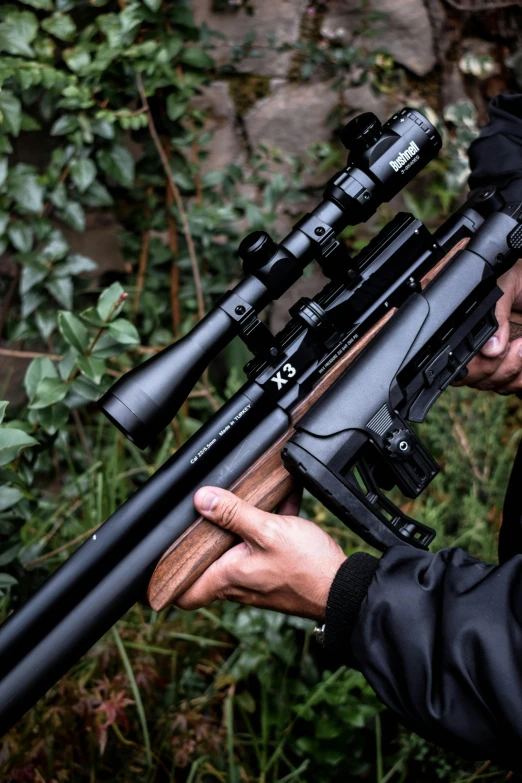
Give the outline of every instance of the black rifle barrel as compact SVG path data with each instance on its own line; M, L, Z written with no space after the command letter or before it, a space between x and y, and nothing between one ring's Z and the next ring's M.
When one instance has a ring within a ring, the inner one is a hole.
M199 516L193 505L193 487L178 490L175 503L159 524L155 525L144 538L122 557L114 560L112 568L106 569L102 577L94 575L94 583L69 609L37 644L33 638L26 652L18 656L19 660L0 681L0 735L6 732L69 668L82 655L137 601L145 595L147 584L158 561L165 551ZM214 466L205 476L205 482L217 486L228 487L285 432L289 425L288 415L280 408L276 407L240 442L228 459ZM83 566L82 556L88 557L87 550L82 547L75 554L74 558L78 566ZM148 511L144 505L139 516L145 517Z
M3 675L57 623L147 534L153 526L163 519L186 493L198 485L209 471L219 462L236 466L232 459L236 450L241 452L249 441L249 434L261 419L266 422L267 410L262 390L256 383L247 383L136 492L55 572L33 596L0 627L0 670ZM229 427L230 423L241 420L241 425Z

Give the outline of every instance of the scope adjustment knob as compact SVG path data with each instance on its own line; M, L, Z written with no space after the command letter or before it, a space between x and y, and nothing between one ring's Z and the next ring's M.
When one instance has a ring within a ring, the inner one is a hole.
M238 250L239 255L243 262L243 267L246 274L251 273L256 271L269 261L278 249L277 243L272 239L268 233L261 231L257 231L250 234L242 240Z
M371 112L366 112L359 115L346 124L341 132L340 137L343 144L347 149L353 153L360 153L365 151L375 144L382 135L382 124L375 114Z
M411 433L405 429L395 429L392 434L387 437L385 445L387 451L394 459L401 460L407 459L412 453L414 446L411 437Z

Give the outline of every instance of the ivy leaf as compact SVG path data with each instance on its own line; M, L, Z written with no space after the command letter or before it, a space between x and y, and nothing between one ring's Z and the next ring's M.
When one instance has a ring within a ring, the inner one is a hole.
M97 401L100 395L100 389L93 381L85 376L81 375L74 380L71 385L73 391L82 398L91 401Z
M80 317L90 325L99 328L104 327L106 324L99 316L97 308L91 307L80 313Z
M60 13L56 13L51 17L47 18L42 21L42 28L47 32L59 39L65 41L70 41L73 39L76 32L76 26L73 20L69 14Z
M0 589L4 589L18 584L18 580L13 576L6 573L0 573Z
M64 114L55 121L50 132L51 136L65 135L74 132L79 126L78 118L72 114Z
M168 95L166 103L167 115L171 121L177 121L186 112L187 106L187 102L180 100L178 95L176 93L172 93Z
M139 344L140 340L139 335L134 325L129 321L125 319L118 319L108 325L108 331L112 337L114 337L120 344Z
M32 7L37 9L50 11L54 10L52 0L20 0L23 4L28 5Z
M14 561L19 552L21 548L21 544L17 543L0 554L0 566L4 566Z
M67 381L71 375L77 364L78 352L73 347L69 347L65 352L63 357L58 366L60 377L65 381Z
M5 154L12 154L13 148L7 135L0 135L0 153ZM1 117L0 120L1 123Z
M60 264L55 268L54 275L57 277L61 277L77 275L97 269L97 264L89 258L80 254L71 254L67 257L66 261Z
M58 318L58 324L60 332L68 344L72 346L81 354L85 353L90 345L90 338L88 330L76 316L69 312L60 311Z
M85 213L80 203L73 201L68 201L64 209L59 213L58 217L62 220L74 230L78 232L83 233L85 229L86 218L85 217Z
M34 399L29 406L32 409L45 408L63 400L69 389L69 385L59 378L43 378L38 385L36 391Z
M97 135L105 139L110 140L114 139L115 135L115 130L113 125L104 117L100 117L92 123L92 132Z
M2 157L4 158L0 158L0 188L6 180L8 172L8 161L6 157Z
M34 39L38 30L38 20L34 13L27 11L18 11L12 10L7 13L4 20L0 25L0 51L6 52L13 55L18 55L26 57L30 57L34 56L34 52L30 44Z
M32 228L29 224L22 221L16 221L11 223L7 233L12 244L20 253L28 253L32 247L34 234Z
M130 152L125 148L115 143L112 148L100 150L97 155L98 162L102 170L109 176L125 187L129 188L133 185L134 177L134 161Z
M105 332L96 343L91 356L102 359L111 358L117 356L125 351L125 347L107 332Z
M28 399L31 400L35 397L37 387L41 380L46 377L51 378L58 378L58 373L53 363L48 357L38 357L32 361L27 369L24 380L24 385Z
M69 415L68 409L64 404L59 402L47 408L32 410L29 411L29 421L34 424L39 424L48 433L52 435L61 430L67 423Z
M49 199L54 206L58 209L64 209L66 205L68 196L67 195L67 191L64 183L60 182L50 194Z
M47 237L47 243L41 251L40 256L46 262L53 262L63 259L69 253L69 245L63 233L57 229L55 229Z
M9 403L8 401L0 401L0 422L1 424L4 418L6 409Z
M22 303L21 314L23 319L27 318L30 315L41 305L44 300L44 296L40 291L32 289L22 296Z
M20 293L22 297L26 294L36 285L46 278L49 272L49 270L44 265L38 264L30 265L26 264L23 268L20 280Z
M107 322L110 317L114 317L119 310L120 309L115 307L120 299L122 305L123 303L122 297L125 292L120 283L115 282L108 288L104 290L98 299L97 306L97 310L100 317L103 322Z
M9 223L9 213L0 210L0 238L4 234L6 230Z
M27 132L40 130L42 129L40 123L36 119L25 113L22 113L21 120L21 130ZM28 85L26 89L32 85Z
M18 489L14 487L0 486L0 512L4 511L8 509L14 505L23 497L23 493Z
M100 182L96 180L82 197L82 202L87 206L96 208L94 207L113 206L113 199L106 187Z
M22 449L33 446L38 445L39 442L22 430L11 428L2 428L0 431L0 466L6 465L15 459Z
M49 281L46 285L47 289L58 303L67 310L71 310L73 305L73 285L70 277L58 278L58 277Z
M206 69L214 67L214 62L210 56L202 49L198 47L185 47L180 55L180 59L183 64L199 69Z
M55 312L38 310L35 314L35 322L39 332L43 339L46 340L51 336L56 326L56 319Z
M143 0L144 5L154 12L156 12L161 8L162 0Z
M42 212L44 206L43 199L44 189L39 183L34 173L27 170L25 167L19 165L12 168L9 174L7 182L7 187L9 195L14 199L21 212L36 214Z
M72 162L70 167L71 177L78 190L83 193L89 188L94 181L96 176L96 167L92 160L85 158Z
M91 63L91 57L89 53L79 47L68 49L63 53L64 59L70 69L76 73L82 74L83 71L88 68Z
M9 133L16 137L19 135L21 124L21 102L11 91L2 89L0 92L0 127L4 128Z
M105 362L102 359L91 356L79 356L77 362L79 368L82 373L91 379L97 384L99 384L106 368Z

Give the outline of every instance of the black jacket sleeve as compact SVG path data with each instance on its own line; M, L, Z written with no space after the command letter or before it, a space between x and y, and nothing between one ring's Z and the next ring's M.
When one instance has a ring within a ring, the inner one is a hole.
M499 567L479 561L459 549L446 549L434 554L400 544L389 549L380 560L364 553L348 558L338 573L330 592L326 617L326 648L339 653L340 639L333 638L330 627L347 629L349 643L344 639L345 661L361 671L384 703L411 729L432 741L470 758L499 760L510 769L520 768L519 744L522 740L522 555L517 555ZM338 600L341 594L351 592L355 582L359 596L365 582L367 590L357 609Z
M522 739L522 555L521 498L522 450L516 461L506 500L500 543L501 565L482 563L459 549L446 549L434 554L399 544L390 548L380 560L362 552L347 559L337 574L329 594L326 616L325 646L334 663L348 663L362 672L383 702L411 729L432 741L470 758L499 760L506 767L520 771L522 767L519 750ZM471 147L472 187L488 184L500 185L507 200L522 200L522 96L498 96L490 107L491 121Z

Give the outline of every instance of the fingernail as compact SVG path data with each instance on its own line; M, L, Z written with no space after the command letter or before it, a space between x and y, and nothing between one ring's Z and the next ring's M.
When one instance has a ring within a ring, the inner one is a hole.
M519 350L519 356L521 356L522 358L522 345L520 345Z
M198 496L198 505L200 510L204 512L208 512L214 510L217 504L219 499L217 494L211 490L206 490L199 493Z
M487 352L491 351L491 352L497 349L499 344L499 340L498 337L494 336L488 340L484 346L483 350L487 351Z

